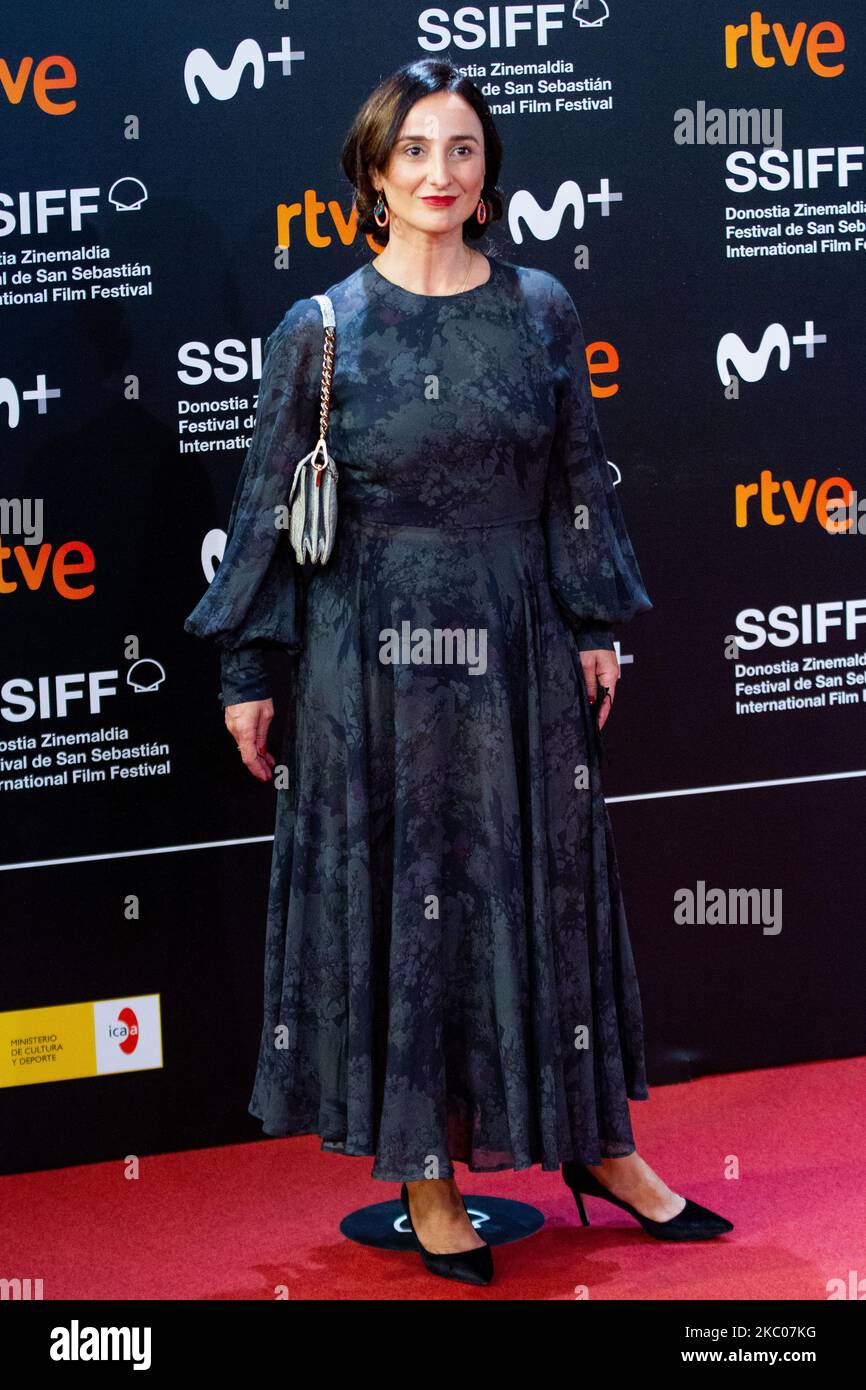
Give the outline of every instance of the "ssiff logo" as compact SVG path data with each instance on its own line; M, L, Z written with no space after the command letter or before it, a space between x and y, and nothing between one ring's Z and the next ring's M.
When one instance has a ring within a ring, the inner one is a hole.
M551 36L565 29L567 17L573 20L579 29L600 29L610 16L607 0L572 0L570 6L564 3L514 4L493 4L483 8L460 5L455 9L452 18L445 7L426 8L418 17L419 32L418 45L428 53L437 53L454 46L470 52L486 47L492 50L517 48L521 41L523 46L548 47ZM495 78L499 75L494 64L488 76Z

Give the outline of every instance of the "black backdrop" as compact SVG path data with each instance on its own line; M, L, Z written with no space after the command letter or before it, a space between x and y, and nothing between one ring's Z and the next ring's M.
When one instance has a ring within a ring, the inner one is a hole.
M3 497L42 499L44 534L36 545L4 533L0 613L1 1163L6 1172L255 1137L260 1126L246 1113L260 1030L264 921L275 794L241 769L220 713L216 654L181 631L205 584L201 548L209 531L224 526L250 427L261 343L295 299L327 288L376 253L354 230L339 146L353 115L378 78L414 56L444 52L485 87L505 145L506 218L492 230L494 254L553 271L570 288L596 361L607 352L617 369L596 377L600 425L654 609L618 632L623 676L607 734L607 787L647 1019L651 1083L863 1052L862 894L866 536L831 534L812 502L801 522L782 487L772 498L775 515L753 495L738 525L737 486L787 482L793 503L840 476L862 494L866 177L862 141L866 26L861 5L835 0L830 9L780 1L762 15L781 28L726 53L726 25L748 25L751 8L703 0L480 7L472 24L458 22L459 5L295 0L289 8L226 0L221 5L35 3L5 17L0 51L0 429ZM681 924L675 895L701 885L781 892L781 930L755 922ZM783 128L776 150L726 130L727 144L705 139L704 109L765 111ZM787 693L736 693L737 665L725 640L740 630L745 664L796 663ZM44 736L98 733L101 742L75 745L80 780L49 786L63 750L41 746ZM93 780L99 750L137 748L146 776ZM127 1003L141 1026L132 1060L111 1061L122 1032L105 1028ZM820 690L809 659L845 659L833 672L837 703L807 704ZM55 1005L86 1005L73 1027L66 1016L28 1014ZM791 605L797 618L792 642L770 611ZM90 1001L99 1001L94 1064L88 1064ZM818 632L819 605L853 620ZM17 1055L10 1038L59 1038ZM69 1079L53 1080L77 1049L85 1059ZM746 701L801 702L793 707L746 711ZM698 138L676 138L691 111ZM58 680L75 694L58 709ZM189 422L222 422L196 435Z

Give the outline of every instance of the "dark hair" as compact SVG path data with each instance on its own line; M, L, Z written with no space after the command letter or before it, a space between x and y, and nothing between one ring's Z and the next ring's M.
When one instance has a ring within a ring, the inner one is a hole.
M483 129L485 160L485 178L481 194L489 212L486 221L479 225L474 212L463 224L463 238L480 239L492 223L503 216L503 196L497 185L502 161L502 144L487 103L479 88L447 59L424 58L407 63L379 83L360 108L345 139L341 154L342 169L354 187L359 232L371 234L380 246L389 240L390 226L379 227L372 215L379 196L369 176L368 166L384 172L406 116L417 101L434 92L443 91L455 92L465 99L478 116Z

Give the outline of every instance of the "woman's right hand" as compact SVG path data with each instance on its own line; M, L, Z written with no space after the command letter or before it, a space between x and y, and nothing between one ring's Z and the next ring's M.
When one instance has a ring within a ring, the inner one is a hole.
M248 701L225 706L225 724L238 747L244 764L255 778L264 781L272 780L272 771L276 759L267 751L266 743L269 726L274 716L274 706L271 697L263 700Z

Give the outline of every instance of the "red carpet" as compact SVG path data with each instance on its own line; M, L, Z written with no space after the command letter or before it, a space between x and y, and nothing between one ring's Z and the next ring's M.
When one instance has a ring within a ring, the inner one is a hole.
M557 1173L526 1172L475 1176L458 1164L457 1177L463 1194L488 1193L526 1200L543 1210L547 1223L534 1237L495 1249L496 1275L488 1288L469 1287L427 1275L416 1252L391 1254L356 1246L338 1232L341 1218L355 1207L398 1197L398 1186L370 1180L371 1159L320 1153L318 1137L277 1140L143 1158L138 1180L126 1180L122 1161L0 1178L0 1277L43 1278L44 1299L273 1299L282 1284L291 1299L485 1299L572 1300L581 1285L594 1300L826 1300L828 1280L866 1276L866 1194L864 1188L866 1057L714 1077L678 1086L652 1088L650 1101L631 1104L638 1149L673 1189L733 1220L735 1231L711 1242L671 1245L648 1238L631 1218L610 1205L587 1197L591 1227L583 1229L572 1197ZM739 1162L739 1178L723 1177L732 1157Z

